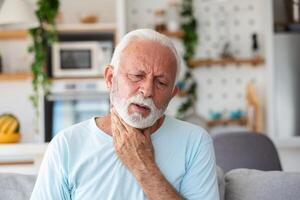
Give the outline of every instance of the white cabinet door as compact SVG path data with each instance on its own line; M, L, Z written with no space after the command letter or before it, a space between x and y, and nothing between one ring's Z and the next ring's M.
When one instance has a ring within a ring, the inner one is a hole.
M0 173L13 173L28 174L37 175L39 170L39 168L48 144L44 143L45 144L10 144L0 145Z

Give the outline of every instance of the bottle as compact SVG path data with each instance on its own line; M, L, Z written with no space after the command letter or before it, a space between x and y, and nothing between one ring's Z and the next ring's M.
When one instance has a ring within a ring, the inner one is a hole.
M252 50L253 56L254 58L259 57L259 49L260 51L258 40L257 33L254 33L251 35L252 39Z

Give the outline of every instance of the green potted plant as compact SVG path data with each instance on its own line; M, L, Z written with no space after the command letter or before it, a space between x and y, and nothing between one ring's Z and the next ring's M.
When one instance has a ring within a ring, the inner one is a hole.
M29 97L35 110L37 126L36 127L36 132L40 131L39 130L39 122L40 114L39 103L41 98L43 98L43 95L49 91L49 87L51 83L47 72L46 65L47 52L48 46L52 44L57 38L57 33L55 24L55 20L58 13L59 7L59 0L37 0L37 9L35 12L39 23L38 27L30 29L29 32L33 42L31 46L28 49L29 52L34 54L34 59L31 68L32 76L33 94Z
M197 84L193 77L191 70L191 65L190 67L189 60L193 57L195 53L195 49L198 43L197 26L197 22L193 12L193 0L183 0L182 4L181 15L183 19L183 23L181 25L182 30L184 31L184 35L182 39L185 51L183 57L187 67L188 67L182 80L179 81L177 85L182 91L183 95L185 99L179 107L177 111L177 118L184 118L186 113L191 109L194 109L197 98L196 90L197 88Z

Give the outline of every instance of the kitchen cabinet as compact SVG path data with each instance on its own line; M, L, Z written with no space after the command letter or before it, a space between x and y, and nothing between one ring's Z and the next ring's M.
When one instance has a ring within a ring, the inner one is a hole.
M30 174L34 175L38 174L39 168L48 145L48 143L34 144L36 143L21 143L17 144L0 144L0 173L13 173Z

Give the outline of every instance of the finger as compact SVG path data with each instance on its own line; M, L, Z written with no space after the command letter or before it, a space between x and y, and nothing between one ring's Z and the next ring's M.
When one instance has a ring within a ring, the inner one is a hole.
M117 129L119 133L122 133L123 132L123 128L121 124L119 123L121 122L117 122L119 121L115 118L117 117L112 117L112 126L116 131Z
M150 128L149 128L145 130L144 130L143 134L145 135L146 139L146 143L150 148L151 152L154 153L154 148L152 143L151 136Z
M115 117L112 117L112 125L111 123L112 128L113 132L112 130L113 134L114 138L116 138L120 143L123 139L124 141L123 135L122 133L124 132L122 127L120 126Z
M146 140L147 143L152 145L151 134L149 127L148 129L144 130L143 135L145 136Z
M119 145L121 142L120 134L119 131L116 126L112 125L112 133L114 145Z
M116 114L118 113L113 112L112 117L114 121L118 126L126 131L127 131L126 127L124 123L122 123L121 118Z
M140 130L133 127L132 127L125 122L121 117L117 116L119 121L127 131L129 133L140 133L141 131Z
M151 141L151 133L149 128L148 128L146 129L145 129L143 133L147 139Z
M128 136L126 137L131 137L132 133L133 132L137 130L133 130L133 127L131 130L131 127L121 119L122 118L117 115L115 115L114 118L119 127L121 127L122 131L122 133L126 134Z
M110 109L110 113L113 115L114 114L115 116L116 113L114 108L113 107Z
M127 135L120 131L120 130L117 125L116 127L115 125L115 131L113 139L114 139L114 146L116 150L117 154L118 154L123 151L121 150L128 145L125 144L127 144L126 139L127 139L126 136Z
M111 124L112 131L112 135L115 136L115 134L119 134L119 132L117 124L113 118Z
M120 118L119 117L116 111L114 110L116 109L111 109L111 117L116 119ZM118 121L117 119L116 122Z

